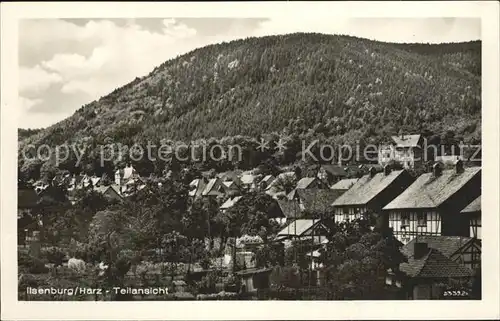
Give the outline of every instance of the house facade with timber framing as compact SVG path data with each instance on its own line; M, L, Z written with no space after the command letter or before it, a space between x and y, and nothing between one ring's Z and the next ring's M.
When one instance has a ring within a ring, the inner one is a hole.
M434 165L431 173L426 173L417 178L415 182L402 193L383 208L385 214L389 220L389 226L398 240L405 244L417 236L430 235L459 236L469 236L469 222L460 212L481 194L481 167L464 168L462 161L457 161L453 169L443 171L440 162Z
M474 238L481 239L481 212L481 198L480 196L477 198L465 208L460 213L465 216L469 223L469 236Z
M411 185L413 179L409 173L405 170L392 171L389 166L385 166L383 172L377 174L373 168L369 169L369 174L365 175L358 180L344 193L332 203L334 210L334 220L338 223L362 218L366 213L374 213L377 220L377 225L383 227L387 227L387 220L382 214L382 208Z

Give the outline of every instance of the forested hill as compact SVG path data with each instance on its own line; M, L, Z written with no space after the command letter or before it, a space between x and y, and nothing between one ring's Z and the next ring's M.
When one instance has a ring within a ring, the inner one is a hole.
M481 88L481 45L479 41L464 43L434 45L392 44L345 36L300 33L287 35L245 39L200 48L156 67L149 75L139 78L103 97L82 107L71 117L37 133L25 138L20 142L59 144L69 139L73 140L90 139L96 144L167 139L183 140L240 135L255 136L264 133L279 133L327 137L337 141L350 142L361 138L382 139L401 130L411 133L427 130L440 136L451 129L466 140L480 140Z

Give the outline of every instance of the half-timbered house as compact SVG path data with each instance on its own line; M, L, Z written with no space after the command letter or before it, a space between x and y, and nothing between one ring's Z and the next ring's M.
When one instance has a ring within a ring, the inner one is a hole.
M316 177L302 177L297 183L295 188L291 192L287 194L287 198L291 200L295 199L297 191L299 190L310 189L325 189L327 188L326 184Z
M347 177L348 173L344 169L342 166L331 164L325 164L320 167L317 176L319 179L325 182L329 185L333 184Z
M442 299L444 290L443 286L451 278L465 282L470 281L474 274L473 270L451 258L439 250L431 246L427 243L418 241L411 244L407 244L406 250L412 252L408 257L407 262L401 263L397 272L390 271L386 279L386 284L395 286L401 288L407 299Z
M457 236L420 236L409 242L409 243L402 247L401 251L408 258L414 256L414 244L418 242L427 244L427 247L437 250L448 258L457 263L464 265L473 270L480 266L481 262L481 244L480 240L471 237Z
M433 171L422 175L406 190L384 207L384 211L389 219L389 227L393 229L395 237L403 243L407 243L418 235L469 236L468 222L459 212L481 194L481 169L477 167L464 168L462 161L457 161L454 169L443 170L438 162L433 167Z
M311 240L315 244L319 244L326 239L326 235L328 235L328 229L321 220L309 219L298 219L291 222L280 231L276 236L275 241L285 242L289 242L295 240Z
M367 214L372 212L378 220L378 225L383 226L387 225L386 219L381 216L381 209L407 188L411 184L413 180L410 174L405 170L392 171L387 165L382 173L376 173L374 168L369 169L369 174L363 176L348 190L339 197L333 202L335 222L340 222L351 221L365 216Z
M469 236L474 238L481 239L481 198L480 196L477 198L462 210L461 212L466 218L469 223Z
M420 135L405 135L403 134L398 136L392 136L392 144L379 149L379 164L383 166L395 162L407 169L413 168L423 163L423 137Z

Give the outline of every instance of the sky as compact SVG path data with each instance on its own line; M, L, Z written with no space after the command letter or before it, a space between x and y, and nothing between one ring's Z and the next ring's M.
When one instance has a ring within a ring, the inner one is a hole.
M480 19L468 18L337 18L327 20L305 15L300 21L286 17L266 18L168 18L112 19L26 19L19 22L19 128L37 128L46 127L68 117L83 105L94 101L138 77L142 77L164 62L177 56L206 45L248 37L303 32L318 32L328 34L342 34L389 42L415 42L434 43L467 41L481 39Z

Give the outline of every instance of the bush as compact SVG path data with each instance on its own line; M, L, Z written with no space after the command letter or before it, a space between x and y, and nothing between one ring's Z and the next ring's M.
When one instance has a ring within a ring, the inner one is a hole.
M46 259L49 263L53 263L56 267L61 266L66 258L66 256L65 252L61 249L57 247L52 247L42 250L42 257L46 258Z
M46 273L48 272L48 268L46 267L44 262L40 259L34 257L22 252L18 252L18 262L19 270L22 271L33 274L39 274Z

